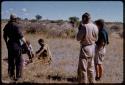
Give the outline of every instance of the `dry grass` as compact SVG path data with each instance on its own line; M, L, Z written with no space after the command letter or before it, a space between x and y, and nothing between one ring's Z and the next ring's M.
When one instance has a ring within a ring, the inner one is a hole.
M77 70L79 54L80 47L79 46L79 42L78 42L74 39L70 39L52 38L46 38L46 36L36 34L34 35L26 34L28 35L25 35L27 39L29 39L35 51L39 48L37 41L40 38L44 38L47 43L49 44L53 57L53 61L51 65L45 64L42 63L42 62L30 64L26 66L23 70L23 79L17 82L23 82L42 83L73 83L77 82L75 78L77 77ZM110 38L110 44L105 48L107 48L107 52L105 56L104 65L104 71L105 69L104 75L101 81L97 82L98 83L121 83L123 80L123 39L122 39L117 35L111 35ZM2 81L5 83L9 83L11 82L8 77L7 70L7 63L2 60ZM5 44L2 37L2 59L7 56L7 50ZM28 57L25 55L23 55L23 57Z

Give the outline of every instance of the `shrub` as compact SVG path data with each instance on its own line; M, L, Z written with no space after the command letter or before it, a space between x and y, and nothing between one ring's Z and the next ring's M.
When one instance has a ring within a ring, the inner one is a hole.
M33 19L29 21L33 22L32 23L36 22L38 20Z
M70 29L66 29L65 32L69 38L75 38L76 32L74 29L68 28Z
M34 28L32 27L28 29L26 29L26 33L29 33L34 34L38 31Z
M111 26L110 30L111 28L111 32L119 32L120 31L120 27L116 25L112 25L114 26Z
M121 33L123 32L119 33L120 38L123 38L123 33Z

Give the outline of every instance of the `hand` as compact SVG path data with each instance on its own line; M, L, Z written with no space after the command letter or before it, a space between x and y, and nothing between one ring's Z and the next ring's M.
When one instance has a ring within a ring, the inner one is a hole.
M106 43L109 44L109 42Z
M33 59L35 55L32 53L32 57Z
M33 62L32 59L29 59L29 63L32 63Z

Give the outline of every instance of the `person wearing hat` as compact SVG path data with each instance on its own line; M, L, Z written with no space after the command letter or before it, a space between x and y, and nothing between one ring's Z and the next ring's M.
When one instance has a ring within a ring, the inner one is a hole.
M22 74L22 64L21 49L21 45L20 41L22 41L24 43L26 42L22 32L21 33L21 28L22 28L17 21L17 17L15 15L11 14L10 16L10 20L8 22L5 26L3 30L3 37L5 41L8 51L8 72L10 79L15 80L19 80L17 79L21 78Z
M78 79L79 83L95 83L95 78L94 71L95 70L94 66L95 68L94 64L95 48L95 43L98 39L98 29L96 25L91 22L91 18L89 13L84 13L82 16L82 20L78 28L77 39L79 42L80 40L80 46L81 46L79 58L78 69Z
M106 30L105 31L105 27L104 20L102 19L98 19L100 20L96 20L95 23L97 26L99 30L99 36L98 34L99 37L97 42L96 43L96 49L95 62L96 76L95 78L97 81L100 80L101 76L102 78L103 72L103 67L102 63L103 65L104 56L106 51L105 47L108 43L109 45L108 34Z

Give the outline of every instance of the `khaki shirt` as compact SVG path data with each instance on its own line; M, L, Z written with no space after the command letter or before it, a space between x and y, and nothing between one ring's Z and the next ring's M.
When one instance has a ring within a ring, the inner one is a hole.
M84 45L94 44L98 39L98 30L97 26L90 22L91 23L85 24L80 24L78 33L77 34L77 40L80 41L81 44Z

